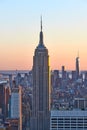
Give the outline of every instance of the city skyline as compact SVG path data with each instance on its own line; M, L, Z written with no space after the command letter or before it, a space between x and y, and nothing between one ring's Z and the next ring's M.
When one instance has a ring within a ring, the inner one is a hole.
M32 69L33 62L32 59L34 52L34 50L38 42L39 37L38 36L40 30L39 25L40 27L40 16L42 13L43 19L43 26L44 38L44 42L47 47L49 51L50 61L50 68L53 69L60 69L63 64L67 70L75 69L75 60L78 54L78 49L79 51L80 63L80 70L86 70L87 68L86 58L87 52L86 50L87 46L87 40L86 36L87 32L87 8L86 10L87 5L87 1L80 0L74 1L76 0L68 1L70 0L63 1L65 0L59 1L55 0L55 2L51 0L52 1L45 1L47 0L41 1L40 0L34 1L35 0L31 1L26 0L26 1L21 0L17 1L18 0L13 1L9 0L3 0L5 1L0 1L0 12L2 12L0 16L1 16L0 23L0 37L1 35L0 42L0 70L17 70L15 69L21 70Z

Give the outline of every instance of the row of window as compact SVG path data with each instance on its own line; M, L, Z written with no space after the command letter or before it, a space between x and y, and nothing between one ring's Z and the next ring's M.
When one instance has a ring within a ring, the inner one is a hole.
M87 123L87 121L59 121L57 122L50 122L54 124L60 123L60 124L64 123L65 124L70 123L71 124L76 123L74 124L84 123L82 124Z
M51 128L51 130L64 130L62 129L67 130L87 130L87 126L86 128L72 128L69 127L65 128Z
M80 117L76 118L53 118L50 120L87 120L87 118L81 117L83 118L78 118Z

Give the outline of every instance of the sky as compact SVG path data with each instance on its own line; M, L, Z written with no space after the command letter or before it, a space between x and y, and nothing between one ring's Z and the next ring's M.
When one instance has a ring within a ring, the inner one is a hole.
M80 70L87 70L87 0L0 0L0 70L28 70L32 69L34 51L39 42L40 24L40 18L42 14L43 24L44 43L47 48L48 48L49 52L50 62L50 69L61 69L61 66L65 66L66 71L67 70L74 70L75 68L75 60L79 53Z

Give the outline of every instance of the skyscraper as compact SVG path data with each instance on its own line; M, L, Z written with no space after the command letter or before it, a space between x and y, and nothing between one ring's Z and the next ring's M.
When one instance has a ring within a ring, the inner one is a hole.
M76 77L78 80L79 76L79 57L76 57Z
M19 130L22 130L22 102L21 97L22 99L21 94L21 87L20 86L16 88L12 88L11 93L11 102L10 106L11 104L10 108L11 106L11 110L10 117L13 119L19 119Z
M7 112L8 114L8 104L9 96L9 92L6 91L9 91L9 87L7 83L7 81L0 81L0 112L4 117L4 119L8 116Z
M43 42L43 38L42 25L42 18L41 20L41 25L40 40L38 45L35 50L35 53L33 59L33 91L32 108L31 125L31 130L49 130L50 128L50 124L49 126L50 120L50 111L49 90L50 90L49 85L49 58L48 51Z

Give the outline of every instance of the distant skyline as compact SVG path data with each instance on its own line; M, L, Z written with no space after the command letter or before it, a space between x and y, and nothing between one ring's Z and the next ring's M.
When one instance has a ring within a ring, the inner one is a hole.
M34 51L39 42L40 24L40 17L42 14L43 20L43 25L44 43L48 49L49 50L50 62L50 69L61 69L61 66L64 65L66 70L74 70L75 68L75 60L78 55L78 51L79 51L80 63L80 70L87 70L87 63L86 59L87 53L87 1L85 0L1 0L0 3L0 56L0 70L28 70L32 69Z

